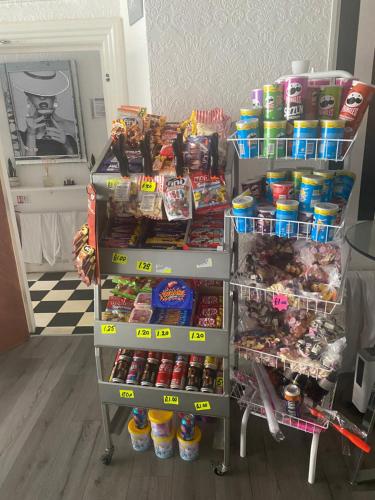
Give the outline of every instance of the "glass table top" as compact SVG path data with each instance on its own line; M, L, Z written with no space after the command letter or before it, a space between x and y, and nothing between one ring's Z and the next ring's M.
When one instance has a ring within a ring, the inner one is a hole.
M375 221L364 221L362 222L358 222L349 228L346 233L346 239L351 247L370 259L375 260Z

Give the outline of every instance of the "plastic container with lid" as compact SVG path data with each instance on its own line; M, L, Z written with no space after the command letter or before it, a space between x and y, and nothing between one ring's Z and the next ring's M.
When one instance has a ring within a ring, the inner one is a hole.
M321 197L324 180L321 176L311 175L302 176L301 180L299 197L300 205L301 210L313 212L313 208L315 204L321 201Z
M233 215L243 217L235 217L235 227L239 233L248 233L253 231L254 221L245 217L255 217L255 201L252 196L244 195L240 195L232 200L232 211Z
M316 139L318 136L318 128L319 120L295 120L294 123L292 155L293 158L304 159L310 159L315 158L316 154L316 140L306 140L309 139Z
M174 431L165 437L155 436L152 432L151 436L153 440L154 445L155 455L159 458L163 459L167 459L172 457L174 452L174 441L175 433Z
M337 204L331 203L319 203L314 206L313 224L311 234L311 240L326 243L324 242L332 241L334 234L334 227L326 227L335 225L336 220L339 207Z
M151 424L152 433L154 437L168 437L172 432L172 428L173 412L171 411L151 409L148 412L148 417Z
M282 237L291 237L296 236L297 232L297 228L298 210L299 202L296 200L280 200L276 202L276 217L275 232L277 236Z
M177 438L179 445L179 451L181 459L188 461L196 460L199 456L199 445L201 438L201 432L199 427L195 425L195 430L194 435L192 440L184 440L179 430L177 434Z
M344 137L344 133L345 121L341 120L321 120L320 124L321 126L321 139L319 144L318 153L318 158L323 159L328 159L335 160L340 159L342 152L342 140Z
M145 427L141 429L137 428L133 418L131 418L128 423L128 430L131 438L132 446L135 451L145 451L149 449L151 444L151 436L150 434L151 430L150 423Z

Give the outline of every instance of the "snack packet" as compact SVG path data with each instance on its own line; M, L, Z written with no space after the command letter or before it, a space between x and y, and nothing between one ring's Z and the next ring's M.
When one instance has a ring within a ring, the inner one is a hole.
M187 176L183 177L174 177L166 179L164 190L163 197L166 214L169 221L176 220L186 220L192 218L192 196L190 178Z
M139 214L152 219L161 220L163 217L163 199L164 177L160 176L150 177L142 176L139 180Z
M225 180L223 176L211 176L202 172L198 172L190 175L193 191L195 209L197 213L203 213L215 211L222 211L229 206L228 198L226 190Z

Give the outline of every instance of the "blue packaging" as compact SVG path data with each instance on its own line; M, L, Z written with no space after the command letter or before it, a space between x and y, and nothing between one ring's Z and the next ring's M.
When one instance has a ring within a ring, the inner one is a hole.
M355 181L355 177L356 177L354 173L346 170L342 170L340 171L336 171L336 174L334 178L334 197L341 199L345 201L348 201L350 195Z
M311 238L313 241L324 242L332 241L334 234L334 227L326 227L335 225L337 214L339 209L338 205L331 203L317 203L314 208L313 224L311 234Z
M298 212L299 202L296 200L278 200L276 203L276 219L275 232L277 236L282 237L289 237L296 236L297 232L297 226Z
M301 159L310 159L315 158L316 154L316 140L309 141L304 139L316 139L318 136L318 120L295 120L294 123L293 139L292 152L292 158Z
M329 202L332 200L333 194L334 183L335 171L331 170L318 170L313 172L313 175L321 176L323 179L323 183L321 197L321 201L324 202Z
M321 201L321 197L323 184L324 180L321 176L311 175L302 176L301 180L299 197L300 207L301 210L309 212L313 212L313 208L315 204Z
M259 122L258 118L253 118L249 120L241 120L236 123L238 141L237 141L239 152L239 157L242 159L246 159L258 156L258 141L249 141L249 139L256 139L259 135Z
M235 217L235 225L238 233L248 233L253 231L254 223L253 219L247 219L243 217L254 217L255 215L255 201L253 197L245 195L240 195L232 200L232 211L233 215L242 217Z
M321 141L319 141L318 158L323 159L330 159L335 160L340 159L342 152L342 142L337 140L342 140L344 137L344 133L345 121L341 120L321 120Z
M152 308L177 309L182 309L191 310L193 307L194 294L192 289L181 279L164 279L157 286L152 289Z

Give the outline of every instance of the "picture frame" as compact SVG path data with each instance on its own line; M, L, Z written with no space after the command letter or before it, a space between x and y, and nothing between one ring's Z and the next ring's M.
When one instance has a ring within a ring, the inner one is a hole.
M143 12L143 0L127 0L127 2L129 23L130 27L143 17L144 13Z
M44 160L54 160L59 163L86 162L87 158L76 65L74 60L63 61L21 62L0 64L0 80L3 91L13 150L16 164L30 164Z

